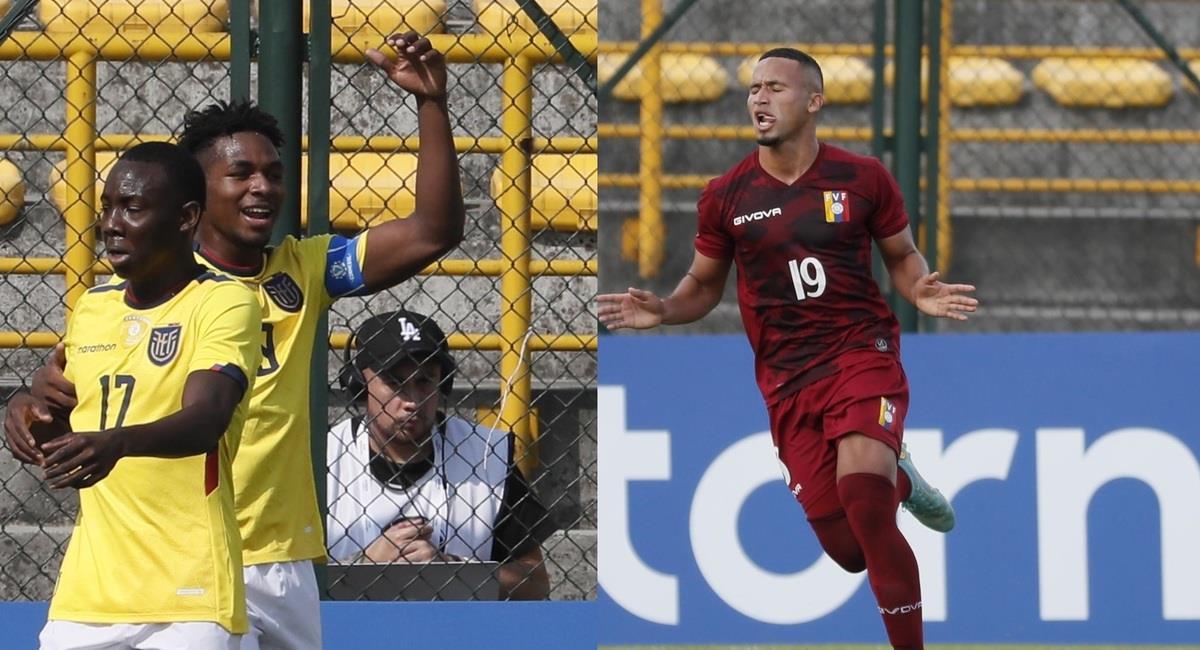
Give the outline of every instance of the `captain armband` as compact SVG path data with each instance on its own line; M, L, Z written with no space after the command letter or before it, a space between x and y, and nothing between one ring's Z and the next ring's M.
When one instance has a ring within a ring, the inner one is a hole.
M329 295L335 298L339 297L359 295L365 292L365 282L358 254L359 240L362 235L351 238L347 238L339 235L334 235L331 240L326 259L325 285Z

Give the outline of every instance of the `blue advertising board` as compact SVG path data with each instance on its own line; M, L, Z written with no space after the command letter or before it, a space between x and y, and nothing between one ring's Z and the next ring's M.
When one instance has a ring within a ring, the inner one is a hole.
M1152 334L908 336L902 354L913 393L904 437L922 473L954 501L960 523L948 536L924 529L904 512L898 517L920 563L927 640L938 642L1080 643L1196 643L1200 636L1200 462L1200 334ZM600 347L599 380L599 639L602 644L880 642L886 638L864 574L848 574L823 555L780 474L744 336L606 336Z
M389 650L413 648L515 650L595 650L595 610L592 602L325 602L321 606L324 647L332 649ZM5 632L0 647L7 649L29 649L37 647L37 637L46 620L48 604L44 602L9 602L0 604L0 628Z

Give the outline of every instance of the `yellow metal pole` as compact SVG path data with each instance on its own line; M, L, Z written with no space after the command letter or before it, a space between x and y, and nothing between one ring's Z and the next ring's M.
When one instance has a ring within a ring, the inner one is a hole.
M75 198L64 210L65 231L65 251L64 298L68 313L80 295L95 284L95 237L93 227L97 212L95 202L96 78L95 52L80 49L69 54L66 60L66 123L64 136L66 169L64 174L67 190L66 196Z
M1037 59L1057 57L1103 60L1118 58L1133 58L1147 60L1163 60L1168 57L1159 47L1107 47L1028 45L962 45L942 54L947 57L989 57L1009 59ZM800 43L758 43L698 42L677 42L665 44L663 51L667 53L691 53L718 56L752 56L777 47L793 47L818 57L825 55L840 55L869 57L872 53L872 44ZM634 51L639 44L635 42L601 42L600 53L626 53ZM1184 48L1179 50L1180 57L1188 60L1200 58L1200 48ZM892 56L893 48L889 46L884 50L887 56Z
M942 137L958 142L1045 143L1160 144L1200 144L1200 131L1179 129L1128 129L1122 130L1076 129L958 128L942 132ZM688 124L663 126L663 136L668 139L687 139L746 140L754 137L754 127L723 125ZM870 129L863 127L828 127L818 126L817 136L822 140L870 141ZM600 139L641 137L641 127L636 124L621 124L603 123L598 125L598 135ZM0 148L4 148L9 141L0 136ZM885 131L885 136L891 137L892 131Z
M62 258L23 257L21 258L11 257L0 258L0 274L31 275L60 274L67 273L69 268ZM112 268L105 260L97 260L92 266L91 270L93 274L112 274Z
M662 47L661 42L650 49L640 63L642 75L641 100L639 120L641 129L639 175L638 259L639 275L643 278L657 277L664 255L665 235L662 214L662 123L663 101L661 90L661 61ZM642 38L648 37L662 21L662 0L642 0Z
M753 126L743 126L693 124L689 125L666 125L661 127L662 137L669 139L705 139L728 140L750 140L755 138L755 131ZM867 127L832 127L818 126L816 135L823 140L858 141L870 141L872 131ZM642 134L642 128L635 124L610 124L598 124L598 134L600 138L639 138ZM891 135L890 131L884 134Z
M419 271L423 275L498 277L511 265L506 260L492 259L475 260L468 259L443 259ZM68 268L61 258L25 257L0 257L0 274L29 275L64 274ZM530 273L533 277L542 275L561 277L595 276L599 268L596 259L582 260L555 260L531 259L530 264ZM93 274L112 274L112 268L103 260L98 260L92 267Z
M55 332L28 332L2 331L0 335L0 349L29 348L47 348L52 347L62 340L62 336Z
M950 181L951 189L956 191L977 192L1061 192L1098 193L1179 193L1193 194L1200 193L1200 181L1191 180L1142 179L1094 178L957 178Z
M938 146L936 154L938 158L937 199L937 231L936 236L938 267L944 275L949 272L953 259L953 236L950 207L950 113L952 109L949 87L949 53L953 44L953 0L941 0L941 15L940 50L943 54L939 71L940 79L938 133L942 135L938 139Z
M533 351L578 352L583 351L596 352L599 338L595 335L536 333L532 333L526 350ZM507 349L507 344L498 333L450 333L448 337L448 345L453 350L498 351ZM349 342L349 334L345 332L332 332L329 338L331 348L344 349Z
M578 352L583 351L595 352L598 348L598 339L597 335L539 333L532 333L526 350L533 351ZM0 349L27 348L49 348L63 339L59 332L43 331L0 331ZM453 333L448 336L449 348L456 350L471 350L494 351L506 350L508 346L498 333ZM329 335L330 347L337 349L344 349L348 343L349 334L345 332L334 332Z
M509 144L501 155L500 168L509 182L497 200L501 224L500 250L508 265L500 277L500 323L501 353L500 357L501 393L505 399L500 414L500 426L513 432L516 437L515 458L523 473L528 477L538 464L537 448L528 421L531 405L531 377L523 343L530 330L531 312L531 280L530 271L531 249L531 179L532 61L518 55L505 63L502 79L501 132Z

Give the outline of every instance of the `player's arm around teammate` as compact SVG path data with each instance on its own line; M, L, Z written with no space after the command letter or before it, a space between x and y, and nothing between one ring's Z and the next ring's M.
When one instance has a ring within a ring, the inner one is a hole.
M23 463L41 465L45 458L33 433L36 429L45 438L60 435L70 430L68 419L71 411L77 403L74 387L61 373L66 364L65 347L60 343L55 346L48 362L34 373L31 391L19 391L10 397L6 407L4 426L7 445L15 459Z
M177 458L204 454L214 449L228 427L235 409L242 399L246 386L219 372L200 371L191 373L186 381L180 410L162 419L149 423L92 432L72 432L45 443L42 448L47 455L44 461L46 479L53 488L86 488L105 478L121 458L129 457Z
M419 147L416 177L415 207L413 213L404 219L393 219L369 229L363 263L363 277L366 294L381 291L410 278L459 244L463 237L465 214L458 161L450 124L447 101L447 71L444 55L432 47L428 38L409 32L402 35L391 35L386 42L396 54L395 60L378 50L367 50L367 56L395 85L416 97L417 106Z

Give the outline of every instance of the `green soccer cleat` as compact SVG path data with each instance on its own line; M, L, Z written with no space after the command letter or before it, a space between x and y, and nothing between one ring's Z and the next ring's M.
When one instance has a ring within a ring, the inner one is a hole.
M920 523L935 531L945 533L953 529L956 522L955 512L953 507L940 491L927 483L916 469L908 452L906 446L902 444L898 465L909 477L912 487L910 497L902 503L903 508L913 515Z

